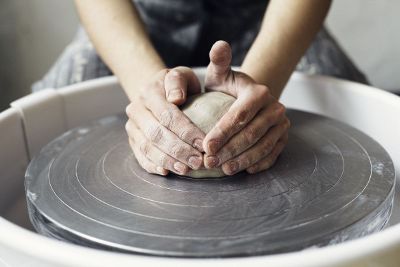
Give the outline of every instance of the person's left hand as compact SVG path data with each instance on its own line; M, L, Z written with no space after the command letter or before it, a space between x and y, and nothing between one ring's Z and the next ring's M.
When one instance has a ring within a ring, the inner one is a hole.
M203 143L203 147L206 153L204 163L207 168L212 168L221 166L225 174L232 175L244 169L251 174L270 168L274 163L286 144L288 137L288 130L290 126L290 122L285 113L285 107L272 96L267 86L257 83L250 77L243 72L233 71L230 66L232 56L229 44L223 41L218 41L212 47L210 53L210 63L207 69L205 85L207 91L221 91L237 98L229 110L206 136Z

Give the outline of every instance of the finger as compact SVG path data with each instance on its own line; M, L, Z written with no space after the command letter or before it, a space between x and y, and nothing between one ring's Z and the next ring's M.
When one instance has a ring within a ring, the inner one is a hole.
M130 105L130 107L127 111L129 117L133 119L134 122L144 134L146 138L162 151L181 162L189 166L193 169L199 169L202 165L203 160L200 152L180 139L172 132L158 122L151 112L141 105Z
M129 120L126 125L126 130L131 140L135 140L135 146L138 147L142 155L143 155L157 166L161 166L165 169L172 171L179 174L184 175L188 172L188 167L182 163L174 159L165 153L161 151L147 140L143 134L135 124L132 120Z
M222 169L226 175L231 175L248 168L256 163L261 159L264 158L272 152L278 141L282 138L286 138L285 136L287 133L289 126L287 122L286 122L272 127L255 145L238 156L237 157L222 164Z
M166 101L165 94L164 83L153 83L153 94L145 95L142 99L145 105L152 113L157 120L165 127L171 131L186 143L197 149L199 152L203 152L203 141L205 136L204 132L194 125L190 120L177 106ZM193 78L185 78L190 86L191 90L189 93L200 91L200 85L195 83L199 83L197 77L193 76L194 74L191 69L183 67L178 67L177 70L184 76ZM135 114L130 109L134 107L131 103L126 110L127 114ZM190 76L189 72L192 72L192 76ZM165 78L160 76L163 80ZM159 93L161 90L163 93Z
M245 170L249 173L252 174L268 169L274 165L277 159L283 150L287 142L288 141L282 140L276 144L276 145L271 153L266 157L255 164L254 164Z
M263 109L257 114L253 120L234 136L217 152L215 156L205 156L204 165L208 168L214 168L233 158L242 153L251 147L263 137L272 126L276 125L281 122L285 119L285 107L278 102L276 102Z
M150 111L160 124L172 132L187 144L188 144L195 148L200 152L203 152L203 141L205 137L205 133L195 125L191 121L176 105L166 102L165 98L157 95L153 95L153 99L145 100L145 104Z
M187 93L192 94L196 94L201 93L201 86L199 81L196 75L193 70L187 67L176 67L168 72L165 77L165 92L167 100L171 103L177 105L181 105L186 101Z
M212 47L209 54L210 62L207 68L206 75L206 85L208 80L217 81L221 81L226 78L229 74L231 70L230 66L232 58L232 54L230 46L227 42L223 41L217 41Z
M206 136L203 143L205 152L210 155L215 155L228 141L231 137L242 129L252 120L259 110L267 104L272 98L266 86L258 85L251 90L244 90L236 101L232 105L227 112L210 131Z
M129 143L134 153L136 159L141 167L147 171L148 173L157 174L164 176L168 174L168 170L165 169L156 165L146 158L137 148L132 140L129 137Z

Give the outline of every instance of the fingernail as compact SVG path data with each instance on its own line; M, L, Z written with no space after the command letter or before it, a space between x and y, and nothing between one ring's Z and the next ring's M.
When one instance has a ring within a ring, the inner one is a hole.
M209 140L207 147L208 145L209 154L214 154L218 151L219 141L215 140L211 140L210 142Z
M188 161L192 168L197 170L198 169L201 167L202 163L202 158L195 156L191 156Z
M207 167L211 168L215 168L219 164L219 160L218 157L214 156L207 156L206 159L206 163Z
M176 162L175 164L174 162L174 169L179 173L184 174L186 172L186 168L184 164L180 162Z
M168 98L168 99L173 100L181 99L183 96L182 91L178 89L174 89L176 90L169 91Z
M203 140L199 139L195 139L194 143L194 147L200 151L200 152L204 152L203 149Z
M227 170L229 175L231 175L237 172L238 168L239 167L237 162L235 161L230 161L228 164Z

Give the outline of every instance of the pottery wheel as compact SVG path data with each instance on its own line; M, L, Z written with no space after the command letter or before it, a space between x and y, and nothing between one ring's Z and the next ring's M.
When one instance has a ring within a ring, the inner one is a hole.
M82 127L71 130L45 146L37 157L31 162L26 175L26 190L31 219L37 231L48 236L87 246L127 252L166 256L203 257L246 256L294 251L312 246L323 246L363 236L383 228L390 216L394 191L394 168L390 157L378 143L359 131L345 124L317 115L289 109L288 115L292 123L288 145L272 169L252 175L243 172L230 177L215 179L191 179L171 174L166 177L149 174L139 166L128 144L124 126L127 119L123 116L108 117Z

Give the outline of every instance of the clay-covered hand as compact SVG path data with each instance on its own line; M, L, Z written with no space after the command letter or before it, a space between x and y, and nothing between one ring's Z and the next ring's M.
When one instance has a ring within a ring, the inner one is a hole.
M187 94L193 94L200 93L200 84L197 77L190 68L182 67L178 67L171 70L166 69L159 71L149 83L143 88L137 91L136 95L130 104L125 108L129 119L125 127L129 137L129 142L136 157L139 163L147 172L162 175L167 175L169 171L184 175L188 172L189 168L198 169L202 166L203 162L202 152L203 152L202 144L205 134L190 121L177 106L185 101Z
M210 53L210 63L207 69L205 84L207 91L221 91L237 98L226 114L222 117L216 125L205 137L203 144L206 154L204 159L206 168L221 166L225 174L231 175L243 170L254 173L267 169L273 165L287 142L290 122L285 113L285 107L272 96L267 86L257 83L250 77L243 72L233 71L230 66L232 56L229 44L223 41L218 41L212 47Z

